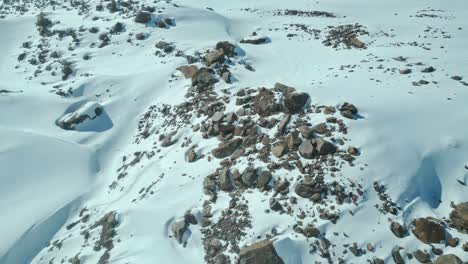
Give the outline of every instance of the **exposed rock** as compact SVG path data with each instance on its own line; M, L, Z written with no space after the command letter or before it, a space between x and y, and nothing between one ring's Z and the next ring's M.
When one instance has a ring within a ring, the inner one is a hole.
M193 65L185 65L178 68L178 69L183 75L186 79L192 78L199 69L197 66Z
M279 199L273 198L271 200L270 198L269 205L271 210L276 211L281 211L283 210L283 206L281 204L278 200Z
M421 72L426 73L430 73L435 71L435 68L431 66L428 67L423 69Z
M298 184L295 188L295 193L301 197L306 198L311 198L314 193L314 189L306 185L302 184Z
M100 104L93 102L87 102L73 111L65 114L56 121L56 125L66 130L93 130L92 122L90 121L97 120L99 117L104 115L104 108ZM104 125L107 122L103 122Z
M194 162L198 159L198 155L196 151L193 148L189 149L186 153L186 160L189 162Z
M212 151L213 156L220 159L225 158L231 155L240 147L242 143L242 139L240 138L236 138L231 140L230 141L221 143L221 145L213 150Z
M175 49L173 45L167 42L163 41L160 41L156 43L155 47L162 50L166 53L170 53L171 52Z
M403 248L396 246L398 247L395 247L392 251L392 257L395 263L396 264L404 264L405 262L399 251Z
M358 112L358 111L357 107L352 104L345 102L340 108L340 109L342 116L343 116L350 119L354 119L354 114L355 116Z
M358 48L363 48L365 47L365 43L360 40L356 37L351 37L349 40L350 45L355 47Z
M394 235L400 238L403 238L405 236L407 232L406 228L397 222L392 222L390 226L391 231L395 234Z
M404 75L407 74L411 73L412 72L411 69L407 68L405 69L403 69L399 70L399 73Z
M265 241L258 242L251 245L240 250L239 259L239 264L284 264L283 260L279 257L273 245L272 241L268 240L263 240Z
M458 81L461 81L463 78L460 76L451 76L451 79Z
M310 97L307 93L291 93L286 95L284 99L284 103L285 107L289 110L290 113L296 113L303 109Z
M204 87L213 85L215 83L218 81L214 75L212 74L214 73L212 69L203 67L205 68L203 68L199 69L192 77L192 84L193 86L198 85L204 86Z
M450 214L450 218L452 222L452 223L458 231L464 233L468 233L468 202L464 202L459 204L455 206L453 210Z
M463 264L463 262L460 258L455 255L451 254L449 254L447 255L439 256L434 262L434 264Z
M257 38L243 39L239 42L245 44L250 44L257 45L266 43L268 40L268 38L264 37L259 37L261 38Z
M123 32L125 28L124 24L120 22L115 22L117 23L113 25L115 26L112 26L110 33L113 34L117 34Z
M413 255L416 259L417 260L421 263L426 263L430 262L430 255L427 253L421 250L416 250L413 254Z
M135 22L138 23L146 24L147 23L150 21L151 21L151 13L144 11L139 11L135 17Z
M308 224L303 230L303 232L304 236L309 238L312 237L316 237L320 236L321 233L320 230L312 225Z
M270 171L266 170L261 172L257 180L257 186L258 188L262 188L266 187L272 178L272 175Z
M287 151L287 148L285 143L281 142L273 146L271 149L272 154L276 157L279 158L284 155Z
M248 167L242 174L241 177L242 183L243 183L248 187L252 187L256 183L258 176L257 171L256 169L252 167Z
M261 116L268 116L280 111L281 110L281 106L280 104L276 102L275 96L273 92L267 89L262 88L258 93L253 99L252 109L253 111Z
M141 32L139 34L138 32L135 36L135 39L138 40L144 40L146 38L146 34Z
M324 134L329 131L327 127L327 124L325 123L321 123L317 125L312 128L314 132L315 131L318 134Z
M217 123L221 122L223 120L224 116L224 112L220 111L216 112L215 112L211 118L212 122Z
M282 119L279 124L278 127L278 131L280 134L284 133L286 127L290 120L291 116L290 114L286 114Z
M311 127L304 125L300 127L299 126L299 130L301 133L302 137L304 137L306 139L311 139L313 134L313 129Z
M231 174L228 168L224 168L224 169L220 171L219 176L220 189L224 191L230 191L234 188L233 184L231 180Z
M316 156L316 152L310 140L304 140L300 145L298 149L299 152L301 156L307 159L311 159Z
M347 153L353 156L358 156L359 154L359 150L357 148L353 147L349 147L347 150Z
M216 50L208 53L205 58L208 65L209 66L213 65L215 63L223 63L224 61L224 52L221 50Z
M227 41L221 41L216 44L216 49L218 50L222 50L226 56L231 57L237 56L236 55L236 51L235 53L236 46Z
M181 221L174 222L171 226L171 230L175 239L181 244L184 242L183 239L184 234L188 228L188 224L184 221L186 220L179 220Z
M168 147L176 143L176 140L173 140L173 136L177 133L176 131L172 131L163 137L161 145L163 147Z
M316 144L317 144L316 149L319 155L324 155L333 154L335 153L337 149L335 145L332 143L323 139L324 138L319 137L318 139L317 137Z
M445 227L436 219L429 217L425 218L419 218L414 220L414 227L412 231L417 238L423 242L427 244L435 243L439 243L446 240Z

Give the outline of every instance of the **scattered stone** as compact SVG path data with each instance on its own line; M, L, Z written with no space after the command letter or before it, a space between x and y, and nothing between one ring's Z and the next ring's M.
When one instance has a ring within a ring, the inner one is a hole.
M308 238L313 237L319 237L321 233L320 230L312 225L308 224L303 230L303 232L304 236Z
M250 44L257 45L266 43L268 40L269 39L265 37L261 37L259 38L247 39L243 39L239 42L245 44Z
M426 263L430 262L430 254L421 250L416 250L413 254L416 259L421 263Z
M201 68L193 75L192 80L192 86L198 85L203 87L201 88L205 88L210 86L219 81L216 78L213 74L214 73L212 69L208 68Z
M354 119L354 114L355 116L358 112L358 109L352 104L345 102L340 108L340 109L342 116L343 116L350 119Z
M145 24L151 21L151 13L144 11L139 11L135 17L135 22L138 23Z
M435 68L431 66L426 68L425 68L420 72L427 73L431 73L435 71Z
M461 81L463 78L460 76L451 76L451 79L458 81Z
M455 206L453 210L450 214L450 220L453 222L451 223L459 232L467 234L468 232L468 202L464 202L459 204Z
M365 47L365 43L361 41L356 37L351 37L349 41L349 44L350 42L351 46L353 46L357 48L363 48Z
M405 264L405 262L399 251L403 248L400 247L399 246L395 247L392 251L392 257L395 263L396 264Z
M400 74L409 74L413 71L410 69L402 69L398 72L400 72Z

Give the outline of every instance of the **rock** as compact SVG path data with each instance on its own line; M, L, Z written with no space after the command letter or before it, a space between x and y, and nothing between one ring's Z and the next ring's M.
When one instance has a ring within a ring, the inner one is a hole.
M284 99L284 103L285 107L289 110L290 113L296 113L303 109L310 97L307 93L291 93L286 95Z
M310 140L304 140L299 146L298 150L300 154L303 158L310 159L311 159L316 156L316 152Z
M220 111L216 112L215 112L211 118L212 122L217 123L222 122L222 121L224 117L224 112Z
M231 174L228 168L224 168L219 174L219 180L220 188L221 190L229 192L230 191L234 188L233 184L231 180Z
M358 113L358 109L352 104L345 102L340 108L340 109L342 116L343 116L350 119L354 119L354 115L355 115Z
M284 95L288 94L293 93L297 90L293 87L288 86L281 83L275 83L274 88L276 90L284 94Z
M288 123L289 123L291 116L290 114L286 114L282 119L279 124L278 127L278 132L281 134L283 134Z
M451 254L446 255L440 256L434 261L434 264L463 264L463 261L455 255Z
M236 56L236 51L235 53L236 46L227 41L221 41L216 44L216 49L218 50L222 50L225 55L229 57L233 57Z
M321 233L319 229L310 224L303 229L303 233L305 237L309 238L312 237L316 237L320 236Z
M146 37L145 33L140 33L142 32L138 33L135 35L135 39L138 40L144 40Z
M396 264L404 264L405 262L401 255L399 251L403 248L400 247L399 246L395 247L392 251L392 257L395 263Z
M156 43L155 47L162 50L166 53L170 53L171 52L175 49L173 45L164 41L158 41L160 42Z
M252 109L253 111L261 116L266 117L264 116L269 116L278 112L281 111L281 106L276 100L275 96L273 92L267 89L261 89L258 93L252 100Z
M283 206L281 204L276 198L272 198L271 200L270 198L269 205L271 210L274 211L281 211L283 210Z
M175 239L177 240L179 244L182 244L183 242L183 238L184 234L188 228L188 224L184 221L186 220L179 220L181 221L174 222L171 226L171 230Z
M462 247L463 251L468 252L468 242L464 243Z
M220 253L216 255L214 259L214 264L225 264L227 263L227 259L229 259L222 253Z
M312 128L314 132L315 131L318 134L324 134L328 132L329 131L326 123L321 123L317 125Z
M266 187L272 178L272 175L270 171L266 170L261 172L257 180L257 187L261 189L262 188Z
M111 34L117 34L123 32L125 28L124 24L120 22L115 22L117 23L113 25L115 26L112 26L111 30Z
M353 156L358 156L359 154L359 150L357 148L353 147L349 147L347 150L347 153Z
M213 150L212 151L213 156L219 159L224 158L225 158L231 155L240 147L242 143L242 139L240 138L236 138L231 140L230 141L221 143L221 145Z
M301 133L302 137L304 137L306 139L311 139L313 134L313 129L308 126L304 125L300 127L299 126L299 130Z
M258 242L251 245L240 250L239 257L239 264L284 264L283 260L279 257L275 249L271 240L263 240L265 241Z
M279 158L284 155L287 151L287 148L285 143L281 142L273 146L271 149L272 154L276 157Z
M298 147L302 142L301 138L299 138L299 131L292 131L287 137L287 145L290 150L296 150Z
M248 167L242 174L241 176L241 180L247 187L251 187L254 186L257 180L258 176L257 171L256 169L252 167Z
M385 264L384 260L383 260L379 258L374 258L372 263L375 264Z
M452 247L457 247L459 243L459 239L457 238L448 238L447 241L447 245L451 246Z
M183 75L186 79L188 79L192 78L199 69L197 66L193 65L185 65L178 68L177 68Z
M184 215L184 220L187 224L196 225L198 224L198 220L197 220L196 216L189 211L187 211Z
M95 131L97 126L101 125L100 129L106 128L110 128L112 126L112 122L104 111L103 106L97 103L93 102L87 102L76 109L74 109L66 113L56 121L56 125L63 129L67 130L90 131Z
M224 61L224 52L221 50L216 50L208 53L205 57L206 61L208 65L209 66L210 66L216 63L223 63Z
M247 39L243 39L239 42L245 44L250 44L257 45L266 43L268 40L269 39L265 37L261 37L259 38Z
M406 228L397 222L392 222L390 226L391 231L395 234L394 235L400 238L403 238L405 236L407 232Z
M458 81L461 81L463 78L460 76L451 76L451 79Z
M215 181L208 176L208 177L205 178L203 182L203 187L204 193L208 195L212 194L216 192L216 185Z
M147 23L150 21L151 21L151 13L144 11L139 11L135 17L135 22L138 23L146 24Z
M186 160L189 162L196 162L194 161L198 160L198 155L196 151L192 148L187 151L185 157L186 155Z
M355 47L358 48L364 48L365 46L365 44L356 37L351 37L349 40L350 45Z
M407 74L411 73L412 72L411 69L405 68L407 69L403 69L399 70L399 73L404 75Z
M312 197L314 193L314 189L310 187L303 184L298 184L295 188L295 190L296 194L303 198L310 198Z
M426 73L430 73L435 71L435 68L431 66L428 67L423 69L421 72Z
M71 75L73 72L73 71L71 67L71 64L66 62L65 62L62 67L62 80L66 80L70 74Z
M168 147L174 144L175 142L176 144L176 140L173 140L172 137L178 132L174 131L172 132L171 132L165 136L164 137L162 140L161 146L164 147Z
M212 74L214 73L212 69L203 67L205 68L202 68L200 69L193 75L192 80L192 86L199 85L206 87L206 86L210 86L217 82L218 81L214 75Z
M413 254L413 255L416 259L417 260L421 263L426 263L430 262L430 254L427 253L421 250L416 250Z
M464 202L457 205L456 205L450 214L450 218L454 227L460 232L465 234L468 233L468 202Z
M436 219L429 217L425 218L419 218L414 220L414 227L412 230L413 234L421 241L427 244L435 243L439 243L446 240L445 227Z
M324 138L319 137L316 141L316 149L319 155L324 155L333 154L335 153L337 149L335 145L332 143L323 139Z
M44 28L50 27L52 25L52 21L46 17L44 13L40 13L36 18L36 26Z

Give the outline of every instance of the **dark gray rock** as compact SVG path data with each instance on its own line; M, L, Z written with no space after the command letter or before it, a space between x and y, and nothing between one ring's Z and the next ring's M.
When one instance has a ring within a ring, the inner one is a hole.
M290 113L296 113L303 109L310 97L307 93L290 93L285 96L284 100L284 104Z

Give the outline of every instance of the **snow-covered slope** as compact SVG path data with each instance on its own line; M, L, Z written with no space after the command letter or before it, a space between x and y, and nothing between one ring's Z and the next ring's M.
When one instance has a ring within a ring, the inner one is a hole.
M436 263L449 263L446 257L468 262L468 112L468 3L462 0L446 1L426 0L404 1L284 1L272 0L240 1L186 0L152 1L75 0L65 1L25 0L4 0L0 5L0 204L2 223L0 227L0 264L45 263L287 263L419 263L425 258Z

